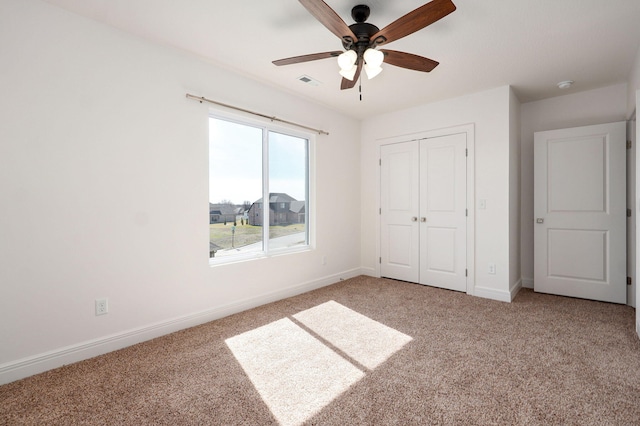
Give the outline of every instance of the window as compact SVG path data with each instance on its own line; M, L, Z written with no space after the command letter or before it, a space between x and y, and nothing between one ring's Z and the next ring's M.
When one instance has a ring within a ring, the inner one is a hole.
M309 248L309 192L310 136L265 125L212 116L209 120L210 128L209 147L210 257L215 262L256 257ZM213 220L214 213L219 219Z

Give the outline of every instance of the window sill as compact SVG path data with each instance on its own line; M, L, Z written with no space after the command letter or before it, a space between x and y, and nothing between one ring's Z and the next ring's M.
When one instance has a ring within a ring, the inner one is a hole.
M260 259L265 259L311 251L313 249L308 245L299 247L282 249L276 249L272 250L268 253L262 252L257 252L234 255L217 258L209 258L209 266L214 267L250 261Z

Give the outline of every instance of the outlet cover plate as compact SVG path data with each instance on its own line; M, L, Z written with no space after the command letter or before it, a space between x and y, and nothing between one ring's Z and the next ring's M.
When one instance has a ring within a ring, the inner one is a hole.
M104 298L102 299L96 299L95 302L95 314L96 316L103 315L108 313L108 299Z

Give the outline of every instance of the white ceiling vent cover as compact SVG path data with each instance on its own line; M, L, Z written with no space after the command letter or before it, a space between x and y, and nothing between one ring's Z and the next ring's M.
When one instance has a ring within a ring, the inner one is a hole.
M297 79L302 82L308 84L312 86L320 86L322 83L318 81L307 75L303 75L297 78Z

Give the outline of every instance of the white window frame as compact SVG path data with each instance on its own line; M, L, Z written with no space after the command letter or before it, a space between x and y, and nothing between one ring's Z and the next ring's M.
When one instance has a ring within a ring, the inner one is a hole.
M211 109L206 119L212 118L227 121L238 124L262 129L262 177L263 181L262 206L261 210L263 225L262 241L263 245L263 250L259 252L247 253L241 253L231 256L209 258L209 266L216 266L283 255L310 251L315 249L315 177L316 137L314 133L301 131L296 128L264 121L222 111ZM307 244L289 248L269 248L269 187L268 183L269 171L268 136L269 132L279 133L290 136L306 139L308 144L307 151L306 186L305 232ZM207 145L209 150L209 139L207 139ZM209 120L206 126L209 130Z

